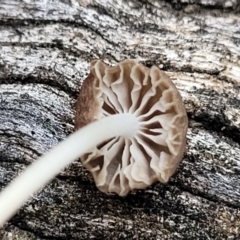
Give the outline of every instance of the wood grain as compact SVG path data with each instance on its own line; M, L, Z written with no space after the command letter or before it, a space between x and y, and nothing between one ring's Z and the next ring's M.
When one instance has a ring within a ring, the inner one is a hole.
M0 239L22 239L26 240L39 239L230 239L240 239L240 69L240 28L239 5L237 0L219 1L221 0L181 1L131 0L127 1L107 0L81 0L27 1L1 0L0 5L0 188L2 188L39 156L54 146L72 132L76 101L80 85L89 72L89 62L94 59L102 59L110 65L124 59L133 58L149 66L156 65L167 72L178 88L184 100L189 118L186 154L176 174L167 185L157 184L146 190L133 192L125 198L104 194L98 191L86 170L76 161L33 197L0 232Z

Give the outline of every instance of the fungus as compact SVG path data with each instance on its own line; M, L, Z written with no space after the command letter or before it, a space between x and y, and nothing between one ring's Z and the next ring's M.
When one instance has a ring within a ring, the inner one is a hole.
M136 118L137 122L133 132L125 136L116 136L96 146L80 158L82 163L92 174L98 188L104 192L114 192L121 196L127 195L131 189L141 189L147 187L157 180L165 184L173 174L181 161L185 147L185 140L187 128L187 118L185 109L180 95L175 86L166 74L154 66L150 69L132 60L126 60L113 67L109 67L99 60L91 62L91 71L89 75L82 85L77 103L77 108L75 124L75 129L79 129L84 126L94 121L116 114L130 114Z
M100 61L92 61L89 75L82 85L77 103L75 127L76 131L65 140L30 166L0 193L0 227L4 224L30 197L73 161L81 156L81 162L92 174L98 188L104 192L114 192L122 196L126 195L130 190L144 188L150 185L155 181L167 182L178 166L183 156L187 126L187 117L181 97L175 86L166 74L155 67L148 68L131 60L126 60L113 67L109 67Z

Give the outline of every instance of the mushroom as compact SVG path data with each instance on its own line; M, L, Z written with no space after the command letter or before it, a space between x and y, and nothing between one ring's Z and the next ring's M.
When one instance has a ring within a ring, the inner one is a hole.
M82 163L92 174L98 188L104 192L114 192L121 196L125 196L131 189L140 189L145 188L157 180L165 184L173 174L181 161L185 148L187 125L187 115L180 95L175 86L166 74L155 66L148 68L132 60L126 60L113 67L109 67L99 60L91 61L91 72L83 84L78 97L75 124L75 129L77 130L90 123L116 114L130 114L136 118L137 122L133 132L125 136L118 135L96 146L86 153L80 158Z
M187 128L187 115L181 97L175 86L166 74L155 67L148 68L131 60L124 61L113 67L109 67L98 60L92 62L90 74L83 83L77 103L75 132L61 143L30 166L0 193L0 227L36 192L73 161L81 156L82 163L92 174L98 188L104 192L114 192L122 196L126 195L130 190L144 188L150 185L155 181L167 182L178 166L183 155Z

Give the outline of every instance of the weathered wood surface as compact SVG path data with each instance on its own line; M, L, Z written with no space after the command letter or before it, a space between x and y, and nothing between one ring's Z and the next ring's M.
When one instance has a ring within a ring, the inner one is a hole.
M162 1L146 0L139 1L89 0L18 1L10 0L0 0L0 174L0 183L1 189L28 165L72 132L73 128L74 104L78 93L79 85L88 72L88 62L95 58L101 58L111 64L127 58L134 58L150 66L156 64L170 75L183 96L189 117L189 128L187 138L187 152L176 174L168 185L156 184L146 190L132 192L129 196L122 198L112 195L108 196L98 191L85 169L76 161L58 176L26 205L19 212L0 232L0 239L153 239L240 239L240 38L239 1L199 0Z

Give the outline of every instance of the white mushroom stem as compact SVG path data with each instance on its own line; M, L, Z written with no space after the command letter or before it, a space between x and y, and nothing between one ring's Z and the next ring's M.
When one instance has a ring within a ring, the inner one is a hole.
M118 114L107 117L92 123L79 130L74 133L52 150L32 164L0 193L0 227L13 216L20 207L35 193L43 186L47 183L62 170L72 162L88 151L89 151L97 145L115 136L123 136L131 138L134 135L138 128L138 122L135 116L130 114L124 113L126 114Z

